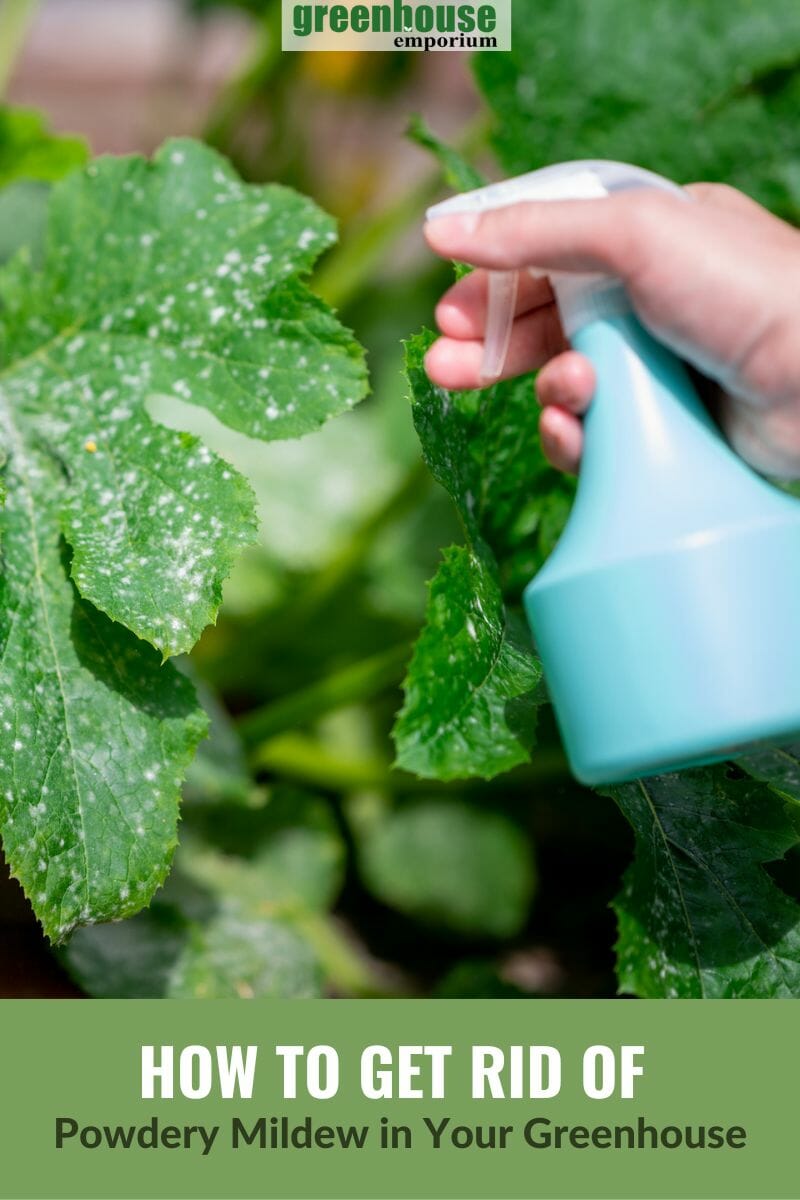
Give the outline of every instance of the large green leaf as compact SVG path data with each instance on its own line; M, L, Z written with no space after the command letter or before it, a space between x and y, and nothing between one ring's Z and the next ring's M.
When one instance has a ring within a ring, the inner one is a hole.
M145 904L165 872L175 836L179 782L205 723L194 703L192 689L144 643L150 642L165 656L189 648L214 614L235 552L254 534L252 498L247 482L196 440L154 424L144 407L149 394L168 390L212 409L225 422L258 438L297 436L357 402L366 388L362 352L298 279L334 236L332 222L309 202L284 188L245 186L222 159L197 143L173 141L150 163L140 158L102 159L57 185L51 196L44 264L34 272L22 257L0 270L0 413L7 499L2 521L4 572L0 824L7 856L51 938L62 938L75 924L124 916Z
M536 709L546 696L539 686L541 671L519 612L504 604L504 592L515 599L555 543L568 513L572 489L543 459L537 431L537 410L530 377L500 384L482 391L454 393L432 385L422 363L434 336L425 331L407 344L406 362L414 419L427 465L455 503L469 542L467 549L450 549L430 587L426 623L412 659L405 684L406 700L394 731L400 765L419 774L445 779L476 775L489 778L527 759L534 740Z
M485 53L475 58L478 82L496 117L494 143L508 173L517 173L563 159L610 158L637 163L683 182L698 179L720 180L738 186L783 212L800 214L800 194L793 166L800 153L800 132L796 117L800 91L800 10L794 0L774 0L766 5L747 0L691 0L650 0L644 13L640 0L515 0L513 48L508 54Z
M50 132L41 114L34 110L22 109L0 105L0 188L19 180L37 180L52 183L86 162L88 150L85 142L81 138L57 135Z
M422 800L378 817L363 830L359 842L359 859L365 882L382 901L404 913L463 934L501 938L513 937L524 923L535 886L535 872L528 841L522 831L502 814L483 811L456 800Z
M636 834L636 856L614 905L619 919L618 970L621 989L645 997L724 998L797 996L800 991L800 906L774 884L762 864L777 860L800 841L800 807L761 784L721 766L654 778L603 789L614 798Z
M103 925L77 931L62 953L65 964L82 987L94 996L131 998L149 996L213 998L263 996L299 997L319 994L325 957L331 953L333 935L326 927L326 911L334 901L342 884L345 847L329 805L320 797L291 788L279 788L258 811L229 806L189 808L174 873L147 911L120 925Z
M534 737L541 670L520 617L505 610L493 566L479 555L459 546L448 549L430 588L425 625L414 650L405 682L405 701L394 728L398 766L422 776L449 779L477 776L488 778L527 760Z

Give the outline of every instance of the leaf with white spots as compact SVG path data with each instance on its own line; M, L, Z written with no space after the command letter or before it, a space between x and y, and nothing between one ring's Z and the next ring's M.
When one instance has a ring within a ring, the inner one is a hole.
M637 853L614 903L618 918L617 967L621 990L647 998L723 998L796 997L800 988L800 905L774 882L763 864L776 862L800 844L800 810L792 799L751 778L736 778L730 768L717 766L602 788L615 801L634 829Z
M0 821L6 860L26 891L48 937L59 942L77 925L129 915L145 905L166 875L176 838L181 777L207 725L190 682L170 664L161 665L159 654L79 597L68 576L67 549L59 536L57 496L35 495L50 478L46 455L14 445L7 470L7 496L3 519L3 574L0 614Z
M425 626L416 644L405 682L405 702L392 734L397 748L397 765L422 776L447 780L476 775L487 779L527 760L534 737L542 667L533 655L523 621L514 613L505 611L495 569L474 552L462 547L449 548L430 587Z
M449 392L433 385L424 370L424 356L435 337L426 330L407 342L406 371L411 389L413 417L428 467L456 504L469 547L449 549L430 587L425 626L417 643L404 686L405 702L394 729L398 765L425 777L448 779L476 776L490 778L529 759L535 736L537 709L545 698L540 667L518 609L503 602L506 595L513 602L557 537L568 507L568 490L542 459L530 379L507 381L480 392Z
M154 426L144 407L148 396L169 392L210 409L229 426L258 438L299 436L355 404L366 390L362 352L325 306L297 279L334 238L333 222L306 199L283 187L245 185L219 156L197 143L169 142L150 163L140 158L102 159L58 185L51 199L44 262L37 273L17 259L0 276L3 407L12 412L23 439L47 447L62 498L63 531L74 550L73 573L82 595L167 655L188 651L217 610L222 583L237 552L254 534L253 499L244 481L200 444Z
M282 187L245 185L219 155L193 142L172 142L150 162L140 158L101 159L57 185L50 196L45 252L36 270L22 254L0 270L0 435L7 499L2 515L3 593L0 657L0 823L6 855L50 937L58 941L77 925L127 916L146 904L165 875L175 842L180 782L206 724L190 682L159 659L190 649L215 612L236 551L254 536L254 504L247 481L193 437L159 427L147 413L148 398L167 392L210 409L230 426L260 438L298 436L359 401L365 390L363 355L350 336L299 279L334 237L332 221L309 201Z

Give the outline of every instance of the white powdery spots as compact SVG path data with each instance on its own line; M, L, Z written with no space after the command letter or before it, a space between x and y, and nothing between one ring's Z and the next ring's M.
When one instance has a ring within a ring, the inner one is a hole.
M284 189L245 186L208 151L190 143L171 144L151 166L132 160L104 159L77 183L69 205L54 193L60 236L41 272L31 271L30 312L19 311L20 346L5 344L0 421L14 417L8 438L10 482L4 517L5 570L16 618L31 637L9 642L0 665L0 784L2 831L25 885L52 936L63 936L81 921L112 919L149 899L175 835L176 779L197 736L190 701L175 701L185 683L142 643L151 640L166 654L189 648L212 615L235 553L253 534L252 498L240 477L195 440L152 425L144 405L153 394L210 404L223 421L267 437L303 430L308 418L287 430L284 418L308 407L315 424L363 390L359 365L342 353L341 328L291 280L333 236L329 223L311 204ZM58 545L63 532L72 547L72 580L65 574ZM129 878L106 878L100 863L128 863ZM340 391L333 404L318 385L329 362L334 365L324 377ZM46 585L43 602L30 552L35 543ZM83 622L73 583L93 605ZM93 218L115 211L114 222Z

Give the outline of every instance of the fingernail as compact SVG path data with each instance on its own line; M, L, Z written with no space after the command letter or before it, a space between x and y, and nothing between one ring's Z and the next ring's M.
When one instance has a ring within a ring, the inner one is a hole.
M435 235L436 240L440 242L460 241L471 236L477 231L479 220L479 213L462 213L449 215L433 218L427 222L426 231Z

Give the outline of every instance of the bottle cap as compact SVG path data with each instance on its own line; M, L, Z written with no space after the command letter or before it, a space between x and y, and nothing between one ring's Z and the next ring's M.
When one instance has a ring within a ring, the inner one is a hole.
M687 200L687 193L676 184L652 172L623 163L601 160L584 160L553 165L472 191L454 196L430 208L427 213L428 220L456 214L482 212L531 201L575 200L604 198L616 192L641 188L657 188ZM534 267L528 269L535 275L548 275L554 291L565 333L568 337L593 320L630 311L630 305L619 281L608 275L558 271L539 271ZM481 376L487 382L497 379L503 370L513 325L520 272L514 271L489 271L487 322Z

